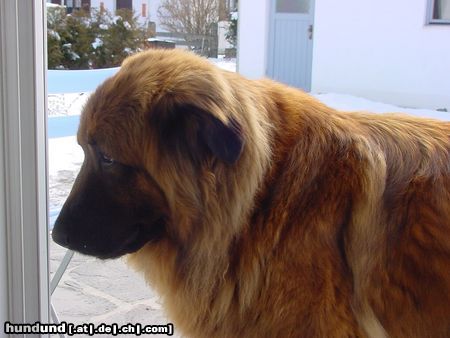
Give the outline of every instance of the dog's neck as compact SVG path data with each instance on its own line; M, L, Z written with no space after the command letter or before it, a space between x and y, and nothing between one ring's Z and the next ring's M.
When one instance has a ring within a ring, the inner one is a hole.
M246 111L245 135L259 135L254 139L246 139L245 147L240 159L232 169L216 163L206 167L200 173L195 183L198 187L198 198L196 202L202 204L190 213L185 213L189 206L173 207L174 232L166 239L158 243L150 243L136 253L130 256L131 263L144 272L147 278L165 299L166 307L170 313L180 321L191 318L192 322L181 323L187 328L195 326L194 321L218 320L236 310L248 307L257 295L258 286L262 281L258 263L251 260L259 258L251 255L240 255L245 248L243 241L251 241L255 231L248 226L254 223L252 219L261 215L265 197L269 194L268 188L276 178L292 144L298 140L300 130L287 130L286 126L301 127L301 113L288 116L280 115L280 111L301 111L290 109L279 109L284 100L271 93L265 102L259 102L246 90L245 83L241 83L242 88L235 88L236 99L241 103L241 109ZM247 284L236 285L237 277L244 266L250 265L256 267L254 279L245 278ZM264 81L260 81L260 90L274 90ZM192 308L193 303L198 310L195 314L181 313L186 309ZM291 99L290 104L299 104L298 92L294 92L296 100ZM210 309L220 303L220 309ZM178 196L177 201L188 200ZM210 318L211 313L215 314L218 318ZM185 307L181 304L192 304ZM251 176L244 175L251 172Z

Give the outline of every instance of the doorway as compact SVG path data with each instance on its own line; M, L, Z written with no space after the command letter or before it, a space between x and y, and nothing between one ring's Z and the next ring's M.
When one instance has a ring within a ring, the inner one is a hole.
M268 76L277 81L308 91L311 89L311 81L312 59L314 7L314 0L273 0L271 3L271 11L269 41L268 65L267 72Z

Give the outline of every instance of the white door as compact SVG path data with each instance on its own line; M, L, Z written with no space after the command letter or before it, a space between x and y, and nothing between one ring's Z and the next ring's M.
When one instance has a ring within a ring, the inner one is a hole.
M267 72L269 77L283 83L302 89L310 92L311 84L312 52L313 32L314 0L272 0L269 50L268 67Z

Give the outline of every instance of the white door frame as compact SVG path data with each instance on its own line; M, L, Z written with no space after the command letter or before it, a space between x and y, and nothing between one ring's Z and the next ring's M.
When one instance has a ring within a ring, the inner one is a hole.
M0 321L2 325L6 321L17 323L49 322L48 243L47 218L46 124L46 87L45 74L46 68L45 1L0 0L0 202Z

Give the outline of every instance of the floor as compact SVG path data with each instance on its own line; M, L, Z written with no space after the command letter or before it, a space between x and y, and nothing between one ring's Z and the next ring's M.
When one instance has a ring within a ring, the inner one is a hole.
M115 323L122 325L129 323L139 323L143 325L163 325L170 322L165 315L158 295L145 282L142 277L128 267L122 259L103 261L75 253L69 265L52 297L52 302L60 320L76 324L92 323L96 325L103 323L110 324ZM50 266L52 277L65 253L66 249L50 241ZM141 335L141 337L162 337L166 335ZM182 337L175 327L173 337ZM137 337L134 335L120 335L120 337ZM105 335L94 335L94 337L105 337ZM81 334L76 337L83 337Z

